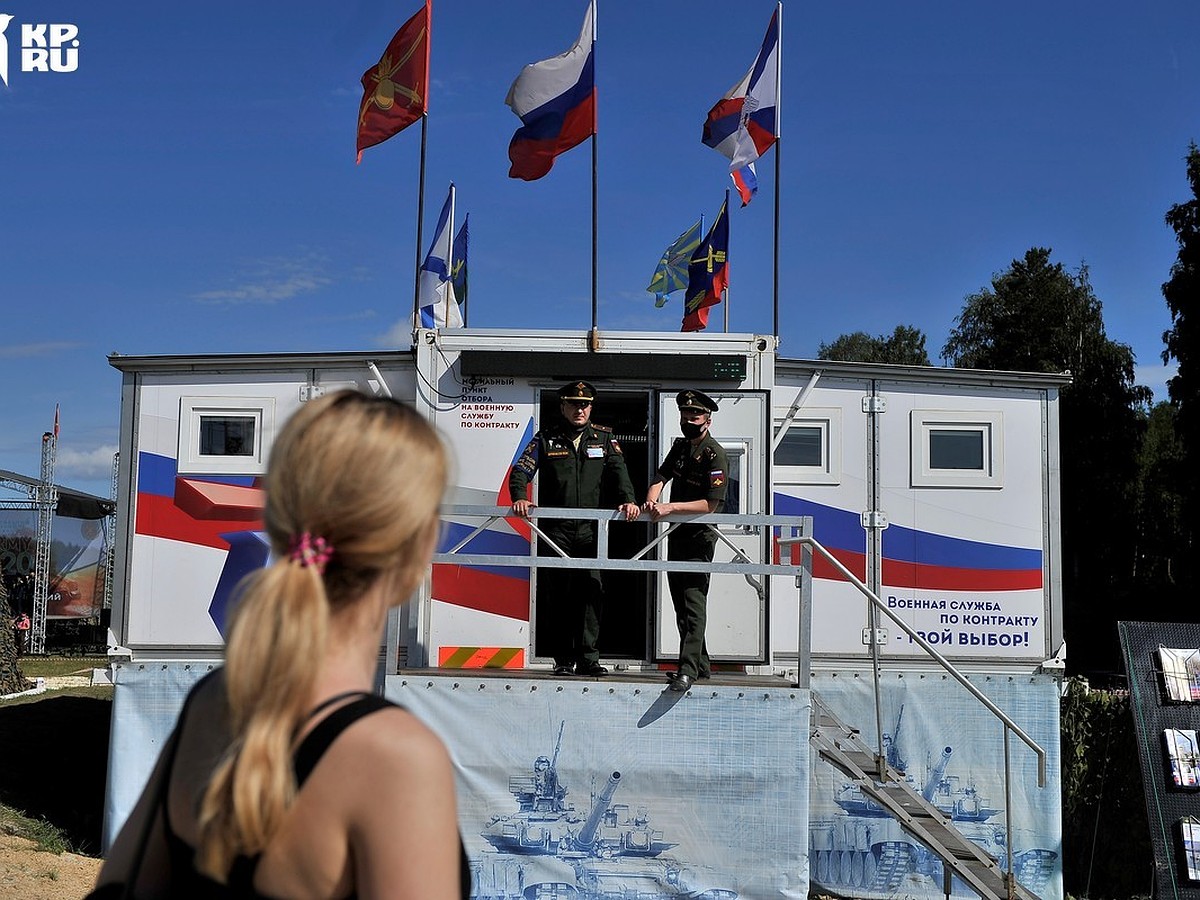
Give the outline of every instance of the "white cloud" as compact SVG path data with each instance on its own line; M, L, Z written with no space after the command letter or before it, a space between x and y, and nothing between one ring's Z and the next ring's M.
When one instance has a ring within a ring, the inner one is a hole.
M321 323L346 322L353 322L373 319L378 315L374 309L365 309L359 311L347 312L343 314L312 317L311 321Z
M61 484L65 476L90 479L110 478L113 459L118 450L117 445L103 445L90 450L79 450L69 447L60 447L57 456L55 471L55 480Z
M252 269L239 275L231 287L201 292L192 296L200 303L223 305L271 304L316 291L333 282L323 274L321 260L311 258L307 259L268 259L257 262Z
M32 343L0 346L0 358L12 359L51 356L81 347L80 342L58 341L45 341Z
M1169 365L1143 365L1135 366L1135 383L1151 388L1154 394L1155 402L1168 400L1167 381L1178 373L1178 363L1173 363Z
M377 344L382 347L395 348L407 348L411 346L413 329L411 317L397 321L383 334L376 339Z

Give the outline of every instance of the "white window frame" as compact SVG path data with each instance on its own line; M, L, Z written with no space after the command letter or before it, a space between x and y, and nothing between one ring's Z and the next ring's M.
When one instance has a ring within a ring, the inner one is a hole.
M748 505L749 499L749 488L747 472L749 464L749 447L746 441L723 440L718 442L726 452L729 465L727 476L727 495L723 512L729 512L728 488L729 482L733 480L736 464L737 484L737 506L739 514L743 514ZM733 526L730 530L738 530L739 526Z
M998 489L1004 487L1004 440L1002 411L962 411L931 409L918 409L911 412L911 481L913 487ZM934 469L930 463L930 434L936 430L962 431L982 434L983 466L981 470L947 469Z
M180 403L179 432L177 463L178 473L182 475L214 475L218 474L257 475L265 474L267 453L273 441L275 430L275 398L261 397L182 397ZM200 454L200 427L202 417L252 417L255 421L253 454L246 456Z
M771 454L773 480L779 484L840 485L842 476L841 461L842 409L837 407L823 408L806 407L787 424L788 430L799 427L819 429L821 436L823 464L814 466L781 465L774 462L774 449ZM774 430L778 430L783 424L783 416L774 419Z

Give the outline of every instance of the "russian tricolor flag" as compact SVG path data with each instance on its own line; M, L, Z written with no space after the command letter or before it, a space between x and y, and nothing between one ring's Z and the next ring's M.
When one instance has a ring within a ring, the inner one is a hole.
M749 203L758 190L758 183L754 164L750 163L746 166L731 173L731 177L739 194L743 208Z
M702 143L717 150L730 159L730 172L735 175L766 152L776 140L777 124L779 45L778 9L771 20L761 48L751 69L710 111L703 130Z
M595 88L593 64L594 26L594 4L589 4L581 33L576 43L562 55L525 66L513 83L505 101L524 122L511 139L509 150L511 164L509 176L529 181L538 179L549 172L556 156L583 142L595 132Z

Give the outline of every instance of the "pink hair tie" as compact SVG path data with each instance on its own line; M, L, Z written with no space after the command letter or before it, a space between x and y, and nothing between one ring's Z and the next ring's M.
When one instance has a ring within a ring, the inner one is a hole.
M323 575L327 564L333 555L334 551L333 545L320 536L313 536L309 531L305 531L298 537L293 537L290 542L289 547L288 559L298 563L302 567L314 566L319 574Z

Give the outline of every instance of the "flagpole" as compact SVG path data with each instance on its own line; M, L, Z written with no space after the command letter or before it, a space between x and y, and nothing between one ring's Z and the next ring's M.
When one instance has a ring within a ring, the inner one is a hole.
M422 115L418 202L416 237L416 255L413 302L413 316L414 328L420 324L419 302L422 261L422 245L423 235L422 228L425 186L427 135L427 126L428 112Z
M446 270L448 278L444 295L444 315L443 322L445 327L449 327L449 312L452 294L454 293L453 284L450 276L453 271L453 253L456 191L454 183L450 182L450 213L447 233L448 239L448 247L446 263Z
M597 289L598 231L597 186L598 152L597 144L598 136L598 93L595 86L596 56L596 0L591 0L592 37L593 93L592 168L591 178L592 224L591 286L591 327L592 335L588 349L592 349L597 342Z
M781 174L780 145L782 97L781 99L783 42L782 27L782 0L777 0L777 45L775 129L775 142L774 213L773 260L773 334L778 338L780 332L779 311L779 251L780 229L780 180Z
M463 321L463 328L467 327L468 321L468 308L466 299L466 295L469 294L469 290L465 290L463 299L458 298L456 292L456 302L459 302ZM467 239L466 243L469 244L469 212L464 220L464 226L466 230ZM466 279L469 278L469 271L464 276L464 285L466 285ZM464 253L464 267L465 265L465 259L468 253ZM453 253L453 240L451 252Z
M725 333L729 333L729 295L728 278L726 278L726 283L724 287L724 329ZM729 222L728 203L730 192L727 187L725 194L725 200L724 207L727 220L727 228L729 228ZM726 260L725 265L729 267L729 256L731 248L731 233L726 248Z

